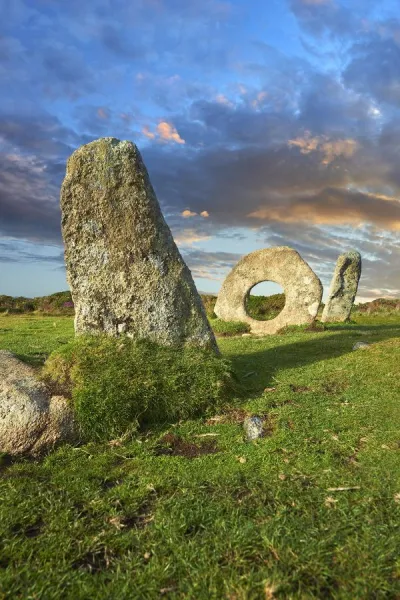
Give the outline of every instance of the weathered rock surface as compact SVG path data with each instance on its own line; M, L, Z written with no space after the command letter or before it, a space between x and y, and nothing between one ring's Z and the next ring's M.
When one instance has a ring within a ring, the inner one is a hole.
M103 332L115 336L124 333L133 338L146 338L165 345L189 344L217 350L215 338L207 320L204 308L188 268L182 258L164 219L140 153L133 143L112 138L103 138L78 148L69 159L61 193L62 225L68 281L70 286L75 307L75 330L77 334Z
M357 291L359 281L361 274L362 261L359 252L352 250L339 256L329 290L327 301L324 308L321 320L323 322L343 322L349 319L351 311Z
M322 295L322 287L321 282L309 266L296 251L288 247L274 247L253 252L243 257L227 276L221 288L214 310L218 317L226 321L242 321L250 324L251 332L259 335L273 334L288 325L299 325L313 322L317 314ZM281 285L284 290L286 300L284 308L277 317L268 321L261 321L251 318L246 311L246 299L252 288L263 281L273 281Z
M52 397L44 384L36 379L32 368L19 360L12 353L5 351L0 351L0 451L15 455L28 453L34 455L52 447L58 442L72 440L74 436L74 423L72 410L67 400L62 397Z
M365 349L369 348L370 344L366 342L362 341L358 341L360 342L356 342L353 346L353 350L364 349Z
M247 440L250 441L257 439L263 436L264 423L262 419L258 416L250 416L252 417L247 417L244 421L243 425Z

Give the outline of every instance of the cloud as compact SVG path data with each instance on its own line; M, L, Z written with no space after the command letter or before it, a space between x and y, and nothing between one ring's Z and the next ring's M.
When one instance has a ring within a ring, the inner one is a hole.
M102 119L109 119L109 113L107 109L102 107L99 107L97 110L97 116Z
M60 212L58 204L59 189L47 179L45 165L34 157L25 157L0 153L0 202L1 208L0 235L26 239L36 241L42 241L47 240L61 244L60 219Z
M181 213L184 218L189 218L197 215L198 213L190 211L191 210L186 209Z
M185 140L181 138L175 127L171 124L165 121L161 121L156 127L155 132L152 132L148 126L144 126L142 130L143 135L149 139L154 140L165 142L171 142L179 144L185 144Z
M300 0L300 2L306 6L316 6L327 5L332 4L332 0Z
M314 195L304 194L275 206L262 207L248 214L249 217L266 221L278 221L293 223L302 221L326 225L352 225L359 226L372 221L379 226L395 231L400 231L400 200L356 191L331 188L327 188Z
M337 254L355 243L365 257L362 290L365 297L369 290L392 291L399 288L399 200L400 194L399 21L393 8L393 18L379 17L384 12L373 2L349 2L345 0L289 0L281 6L285 34L279 44L288 53L251 37L251 11L237 3L224 3L217 0L153 0L146 2L95 0L89 3L73 0L66 3L19 1L0 3L0 21L5 24L5 35L0 40L0 164L1 235L59 244L60 240L59 190L67 158L75 148L100 136L110 135L134 141L139 145L166 218L181 248L190 248L208 240L235 245L238 230L261 245L287 244L295 247L313 263L328 283ZM188 253L198 277L208 273L216 282L229 267L227 256ZM267 2L265 12L259 14L274 18Z
M180 136L173 125L163 121L157 125L157 132L159 136L162 140L175 142L179 144L183 144L186 142Z
M398 107L400 99L400 46L392 39L380 39L377 35L372 35L365 40L354 45L351 50L351 59L343 74L343 79L345 83L359 93L372 95L379 102L387 102Z
M194 229L184 229L175 234L174 235L174 239L177 245L181 247L192 246L193 244L206 241L210 239L209 235L199 233Z
M357 29L358 24L361 19L356 13L348 8L337 0L290 0L289 4L292 11L302 28L309 34L317 36L321 36L327 34L341 38L352 35Z
M193 248L186 248L181 251L185 261L191 270L194 277L217 282L221 284L227 273L238 261L241 257L241 254L226 252L211 252Z
M291 140L288 143L289 147L298 147L303 155L308 153L317 151L322 154L322 164L327 165L331 163L335 158L340 156L349 158L355 153L358 147L358 142L352 138L331 140L328 136L312 136L310 132L305 132L304 136Z

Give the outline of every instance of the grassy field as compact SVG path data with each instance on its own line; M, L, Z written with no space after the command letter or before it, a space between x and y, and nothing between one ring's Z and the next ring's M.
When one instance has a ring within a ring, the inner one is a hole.
M189 599L266 600L277 599L400 599L400 322L397 316L362 316L354 323L315 333L300 332L261 338L237 337L218 340L223 355L229 357L247 391L245 399L235 401L230 410L213 417L143 431L128 443L91 444L76 448L65 446L40 461L9 461L4 457L0 466L0 599L18 599ZM0 347L14 352L22 359L39 368L51 351L74 335L71 317L0 316ZM244 440L242 422L247 413L266 417L265 436L251 444ZM368 349L351 351L355 341L369 341Z

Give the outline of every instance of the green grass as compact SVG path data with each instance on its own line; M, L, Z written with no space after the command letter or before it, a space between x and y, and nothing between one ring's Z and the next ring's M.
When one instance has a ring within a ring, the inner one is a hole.
M330 326L324 331L315 333L297 332L263 338L228 338L219 340L220 351L231 360L247 396L213 420L202 418L144 430L128 443L90 444L74 448L65 446L40 461L23 460L0 466L0 598L62 599L225 599L229 600L302 599L398 599L400 595L399 523L400 515L400 324L398 318L361 317L351 324ZM38 366L47 354L72 338L72 320L17 316L0 316L0 345ZM266 437L251 443L245 442L241 422L246 414L264 414L268 424ZM367 350L352 351L353 344L361 339L371 343ZM338 487L353 488L343 491L329 491Z
M248 333L250 330L250 325L246 323L238 321L225 321L215 318L217 319L208 319L214 332L217 337L229 337L242 335L244 333Z
M115 338L103 335L78 337L50 355L41 374L43 380L56 395L63 395L71 399L80 433L81 440L90 441L109 440L134 431L140 425L152 423L172 422L202 415L216 406L222 407L234 390L235 384L230 363L212 352L186 346L179 351L144 340L136 341L126 338Z

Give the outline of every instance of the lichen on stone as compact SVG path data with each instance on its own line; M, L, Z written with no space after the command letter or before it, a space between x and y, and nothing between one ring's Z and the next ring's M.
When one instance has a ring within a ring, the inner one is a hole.
M164 345L196 345L217 351L216 341L207 320L205 311L189 270L181 256L163 216L140 153L134 143L113 138L102 138L77 149L68 160L66 173L61 192L62 226L68 282L70 286L75 307L75 330L77 334L103 332L116 336L123 333L133 338L145 338Z

